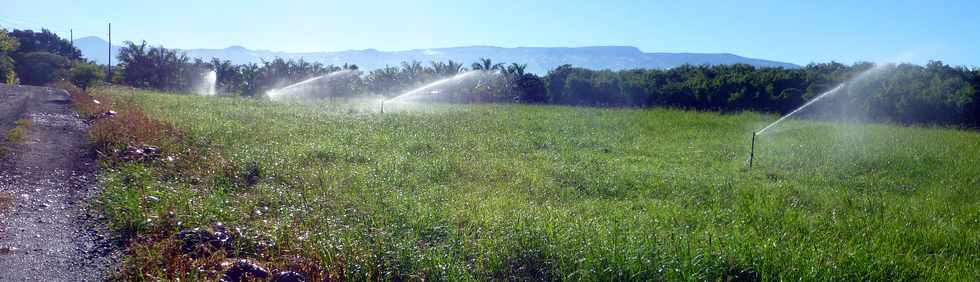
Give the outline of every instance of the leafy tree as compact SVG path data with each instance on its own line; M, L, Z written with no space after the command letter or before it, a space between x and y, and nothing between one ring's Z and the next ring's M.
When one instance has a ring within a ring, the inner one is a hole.
M517 77L515 84L518 92L518 101L525 103L544 103L548 101L547 90L542 79L536 75L530 73L526 73Z
M354 64L351 64L345 63L340 67L344 70L359 70L359 69L358 65Z
M974 90L972 101L968 107L973 112L972 123L974 127L980 128L980 69L973 69L972 74L973 78L971 84Z
M95 64L85 63L77 63L71 70L71 81L76 85L85 89L97 84L104 79L105 73L101 67Z
M567 64L558 67L548 72L544 79L551 103L559 104L560 103L565 103L567 100L564 89L568 76L574 71L571 65Z
M12 37L7 33L6 29L0 28L0 83L11 84L19 83L16 75L14 62L10 55L13 52L18 49L19 43L16 38Z
M35 32L32 30L14 30L9 34L20 42L20 47L14 56L16 60L22 55L34 52L46 52L55 54L71 60L81 60L81 51L73 46L69 40L62 38L46 29L42 29L42 32Z
M0 55L0 83L9 84L16 84L20 82L16 74L14 62L9 56Z
M123 70L123 81L125 84L137 87L150 87L150 77L154 70L146 49L147 45L145 41L138 45L130 41L124 41L125 46L121 48L117 56L120 66Z
M71 65L68 59L58 55L46 52L32 52L21 55L16 64L16 71L23 83L33 85L43 85L49 82L66 78Z
M397 92L402 89L400 80L399 79L399 69L395 67L387 66L385 68L377 69L370 72L365 79L369 91L376 94L387 95L395 94Z

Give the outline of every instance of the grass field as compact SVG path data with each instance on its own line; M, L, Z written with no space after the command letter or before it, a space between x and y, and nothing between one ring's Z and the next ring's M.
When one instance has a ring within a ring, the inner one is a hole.
M755 169L746 169L750 133L777 117L750 113L728 115L670 110L638 110L509 105L442 105L408 109L390 104L382 115L373 108L347 104L282 104L249 99L200 97L100 89L95 94L119 105L137 105L149 115L184 130L182 143L163 148L170 151L191 148L221 156L228 165L195 177L169 176L166 163L129 163L102 174L107 190L101 202L113 227L136 235L125 274L137 279L214 277L214 260L165 258L178 230L216 224L239 228L236 250L220 258L247 257L279 270L296 269L311 277L364 280L412 279L459 280L516 279L625 280L980 280L980 133L946 129L913 128L885 125L844 125L793 121L759 138ZM177 225L160 224L167 217Z

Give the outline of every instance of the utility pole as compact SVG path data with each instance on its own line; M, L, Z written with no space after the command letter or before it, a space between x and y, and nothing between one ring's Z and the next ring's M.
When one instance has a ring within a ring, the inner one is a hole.
M75 48L73 37L73 29L70 28L69 30L70 32L70 43L73 49ZM70 63L73 68L75 65L75 59L72 59Z
M112 56L111 47L112 49L111 36L111 23L108 23L108 51L107 72L107 80L111 85L112 79L112 72L111 68Z

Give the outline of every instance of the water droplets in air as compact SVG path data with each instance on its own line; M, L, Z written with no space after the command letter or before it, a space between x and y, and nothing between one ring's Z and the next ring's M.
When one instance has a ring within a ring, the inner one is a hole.
M826 98L837 94L843 92L849 91L853 85L863 82L873 75L881 72L893 66L890 64L875 64L874 66L860 73L854 77L823 93L810 100L803 105L797 108L756 132L757 135L761 135L776 125L789 118L795 115L814 104Z
M424 98L439 95L452 90L460 90L460 87L473 86L477 86L482 82L490 78L499 74L495 72L491 72L480 70L473 70L458 74L454 76L434 81L409 91L405 92L385 101L388 102L404 102L415 101Z
M206 96L212 96L216 95L216 88L217 76L215 70L210 70L203 75L200 85L198 87L198 91L199 95Z
M267 91L266 95L270 100L277 101L288 99L292 99L309 98L309 96L320 95L324 94L328 95L332 93L319 93L329 91L330 87L325 87L332 83L338 82L345 79L349 79L360 75L360 72L356 70L340 70L323 75L314 77L280 88Z

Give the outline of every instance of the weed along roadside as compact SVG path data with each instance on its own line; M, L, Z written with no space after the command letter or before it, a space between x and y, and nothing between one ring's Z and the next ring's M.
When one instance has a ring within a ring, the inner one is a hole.
M31 123L31 121L26 119L20 119L15 122L15 127L8 130L4 136L3 142L0 142L0 157L4 157L11 148L10 147L15 145L23 141L27 132L28 127Z
M376 104L282 103L252 99L202 97L96 87L92 96L77 95L94 121L91 134L104 166L112 167L100 178L106 189L100 203L113 229L125 234L131 244L119 277L126 279L232 279L243 277L318 280L479 279L566 279L687 280L697 277L728 279L789 279L822 280L958 277L974 277L976 226L943 227L942 222L968 221L976 204L970 188L976 181L977 159L947 152L977 150L977 133L958 130L786 120L787 127L808 129L760 134L753 170L745 170L746 143L735 141L772 117L751 113L728 115L700 112L505 105L432 105L424 111L404 111L393 105L378 119ZM942 253L918 251L921 245L945 246ZM869 233L878 234L874 242L866 240Z
M78 89L70 92L79 112L88 118L92 124L90 134L99 160L108 170L101 178L107 189L98 203L109 219L109 226L129 241L128 250L129 258L117 276L121 279L164 277L207 278L225 281L240 281L246 278L270 278L274 281L305 281L319 277L288 270L295 267L313 275L318 271L268 260L255 256L260 247L246 237L247 232L238 227L227 228L221 223L193 225L183 223L176 215L180 207L172 205L160 205L161 199L171 197L178 190L162 191L153 189L165 182L193 186L205 183L227 183L229 189L237 189L238 184L246 181L234 173L238 170L215 153L188 147L181 131L163 122L150 118L131 102L107 97L95 98ZM143 271L148 266L158 267L155 272Z

